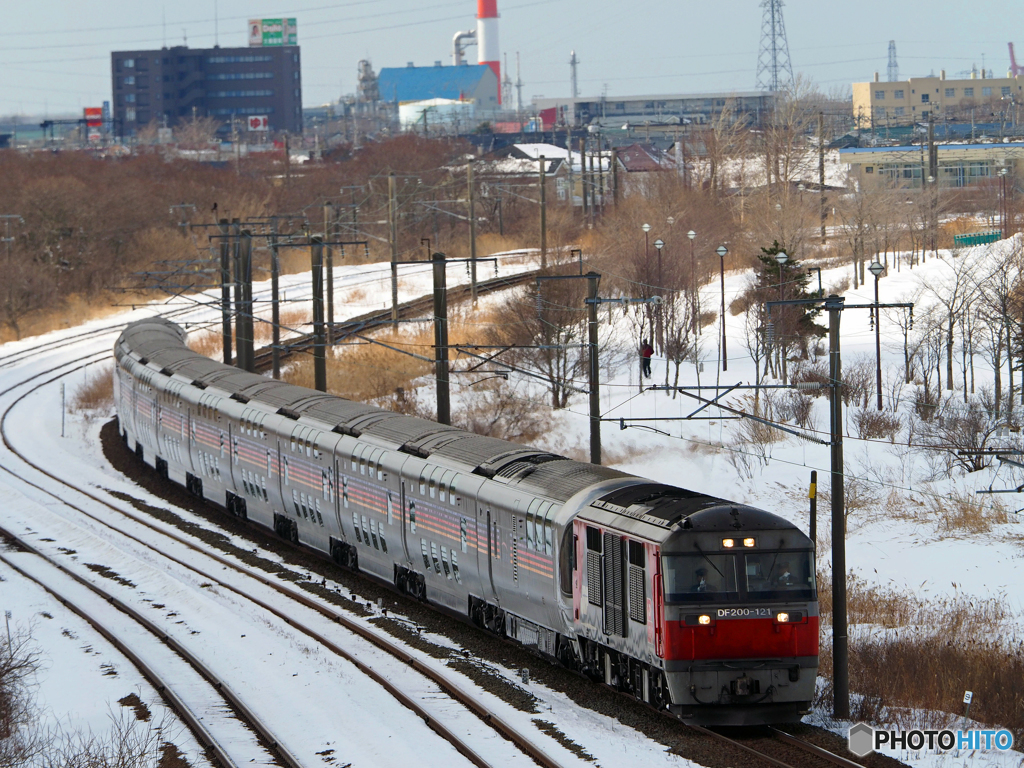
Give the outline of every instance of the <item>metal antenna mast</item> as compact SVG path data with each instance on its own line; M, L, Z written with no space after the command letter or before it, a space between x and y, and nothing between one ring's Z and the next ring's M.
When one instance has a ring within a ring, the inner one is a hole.
M782 12L783 0L762 0L761 5L764 10L757 74L757 89L774 92L793 87L794 81Z
M889 40L888 57L887 77L889 82L900 82L899 72L899 68L897 60L896 45L894 40Z

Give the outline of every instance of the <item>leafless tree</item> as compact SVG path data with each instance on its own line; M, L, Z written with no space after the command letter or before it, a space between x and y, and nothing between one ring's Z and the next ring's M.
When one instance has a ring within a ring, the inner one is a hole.
M945 312L945 322L946 389L954 390L953 367L953 351L955 339L955 330L963 314L977 295L978 288L975 279L975 273L978 268L978 260L975 249L962 249L954 248L947 252L941 252L939 256L944 266L938 279L930 274L925 290L932 295Z

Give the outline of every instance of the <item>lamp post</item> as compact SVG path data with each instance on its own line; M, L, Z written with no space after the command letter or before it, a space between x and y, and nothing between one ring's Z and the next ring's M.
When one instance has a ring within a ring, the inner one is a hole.
M936 252L936 237L935 233L936 223L936 191L934 187L935 181L935 177L929 174L927 181L930 192L930 199L929 201L930 207L929 228L931 247L934 255Z
M658 256L658 289L663 291L662 252L665 244L663 240L659 238L654 243ZM657 334L659 347L664 351L664 335L663 312L662 307L659 303L656 308L657 318Z
M727 246L721 245L716 249L716 253L720 256L721 298L721 315L722 337L722 370L727 372L727 350L726 346L725 309L724 267L724 259L728 251Z
M875 307L873 308L876 336L876 377L877 407L878 411L883 411L882 394L882 379L880 363L880 323L879 296L879 279L884 269L883 265L877 259L868 266L869 271L874 275L875 283Z
M687 232L687 236L690 242L690 259L691 263L690 280L690 294L692 323L693 327L692 332L695 338L699 327L697 320L698 304L696 294L696 278L695 267L694 242L696 235L695 231L691 230Z
M1007 210L1006 179L1008 169L1004 167L997 172L1001 182L1001 210L1000 214L1001 222L1001 234L1004 239L1009 236L1007 222Z
M644 223L641 228L643 230L645 238L645 263L649 253L649 233L651 229L651 225Z
M783 268L789 257L785 252L781 251L775 255L775 259L779 267L780 276L779 293L779 302L783 301L784 297L784 285ZM783 373L783 382L787 381L786 380L785 351L780 339L778 346L781 369ZM786 330L783 326L782 331Z

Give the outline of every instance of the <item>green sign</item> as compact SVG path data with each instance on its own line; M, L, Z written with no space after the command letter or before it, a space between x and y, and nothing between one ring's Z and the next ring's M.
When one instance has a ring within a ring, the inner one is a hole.
M276 19L250 19L248 24L249 34L249 47L297 45L297 26L295 18L278 18Z

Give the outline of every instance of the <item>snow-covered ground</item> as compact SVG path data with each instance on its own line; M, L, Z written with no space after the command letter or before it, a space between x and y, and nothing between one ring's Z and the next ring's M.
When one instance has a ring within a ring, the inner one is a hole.
M65 547L64 563L148 611L175 635L201 650L236 690L253 699L281 740L308 765L461 765L465 760L351 666L315 647L286 624L172 566L151 551L113 536L60 501L89 505L88 500L23 467L12 474L0 471L0 522L42 547ZM923 515L886 514L886 500L919 507L953 492L1021 485L1021 477L993 469L948 479L925 481L927 463L886 440L862 441L849 432L845 439L847 472L874 495L877 501L851 513L846 556L850 569L870 585L893 586L922 599L962 596L1003 601L1011 614L1006 631L1023 634L1024 529L1018 516L981 537L941 530ZM821 487L827 489L829 448L793 437L770 444L764 459L739 439L739 421L656 422L662 433L605 422L603 440L607 464L651 478L767 508L806 528L809 471L817 469ZM47 662L36 678L38 698L50 721L60 720L71 728L107 732L118 700L133 691L160 715L159 698L118 653L61 605L0 562L0 608L12 611L12 629L30 629ZM100 493L119 491L159 506L167 506L113 472L98 449L99 419L61 412L61 383L71 395L103 362L59 376L17 405L5 428L19 450L77 484ZM546 719L605 765L684 765L688 763L632 729L577 706L563 696L530 683ZM697 407L693 400L638 389L637 341L621 310L601 311L601 345L624 361L614 373L602 372L602 414L612 418L682 417ZM0 368L0 408L25 393L28 378L87 353L109 351L118 331L111 332L66 348L42 350L17 365ZM336 268L336 317L354 316L390 302L389 267ZM741 316L726 318L730 370L720 373L716 327L703 330L700 384L752 382L755 368L744 347ZM581 395L564 411L552 415L543 443L549 450L580 455L588 443L587 402ZM881 301L899 301L945 279L945 262L932 259L913 270L892 271L880 283ZM867 310L845 310L841 331L845 363L875 353ZM1020 753L946 756L906 753L898 757L914 765L941 768L964 765L1017 765ZM92 328L102 328L169 308L157 305L73 329L1 346L0 357ZM901 337L883 316L883 366L887 378L902 372ZM402 299L430 292L428 266L405 268ZM504 742L480 734L477 746L499 763L521 763ZM216 308L198 304L185 319L194 328L217 327ZM192 738L180 727L173 739L195 766L207 764ZM282 280L282 290L293 300L309 297L308 274ZM739 273L726 276L726 303L743 291L748 276ZM1004 243L974 254L980 270L993 268ZM103 564L135 586L116 583L84 567ZM500 271L506 274L529 267L532 257L504 259ZM822 397L813 405L819 432L828 423ZM846 292L848 304L870 302L873 291ZM586 763L552 742L565 766ZM683 365L680 384L698 383L694 365ZM849 275L847 270L825 270L825 287ZM718 306L717 282L702 297L706 308ZM979 387L992 377L979 357L975 367ZM653 383L665 382L664 361L655 359ZM828 529L828 504L819 504L819 530ZM266 763L267 755L254 746L246 759ZM449 284L464 280L461 267L451 266ZM1001 498L1016 510L1015 496L986 497L986 504ZM164 543L167 553L187 557L179 546ZM4 448L0 465L18 465ZM430 382L423 382L423 401L431 402ZM103 602L83 595L90 608ZM257 298L270 288L254 286ZM819 553L827 571L828 550ZM514 681L514 670L500 671Z

